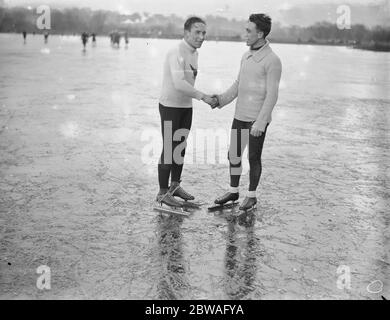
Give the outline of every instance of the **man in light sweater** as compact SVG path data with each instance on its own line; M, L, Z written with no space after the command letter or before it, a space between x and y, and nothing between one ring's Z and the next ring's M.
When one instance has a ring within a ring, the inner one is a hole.
M198 17L191 17L184 23L184 38L181 42L168 52L164 65L162 89L159 104L159 108L163 141L163 148L158 167L158 177L160 189L157 196L157 201L173 207L178 207L182 204L173 197L177 196L185 200L194 200L194 197L183 189L180 185L185 152L185 145L192 122L192 99L201 100L211 105L216 104L216 99L197 90L193 87L198 73L198 54L197 49L201 47L205 39L206 31L206 25L205 21ZM169 187L169 178L171 175L171 183Z
M237 80L233 84L227 91L217 96L220 109L237 98L235 113L232 126L228 158L230 163L230 191L215 200L215 204L223 204L229 201L236 201L239 197L239 182L242 171L241 160L244 149L248 145L248 153L250 169L249 175L250 181L249 190L239 210L247 210L255 207L257 202L256 190L259 183L262 170L261 156L267 128L271 120L271 113L277 101L282 68L280 59L272 50L266 38L271 29L271 18L264 14L252 14L249 18L246 28L247 44L251 49L243 55Z

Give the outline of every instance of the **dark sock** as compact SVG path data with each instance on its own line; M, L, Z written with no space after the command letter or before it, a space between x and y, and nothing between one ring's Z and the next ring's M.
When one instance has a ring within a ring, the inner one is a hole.
M168 189L162 188L161 187L158 194L161 195L166 194L168 191Z

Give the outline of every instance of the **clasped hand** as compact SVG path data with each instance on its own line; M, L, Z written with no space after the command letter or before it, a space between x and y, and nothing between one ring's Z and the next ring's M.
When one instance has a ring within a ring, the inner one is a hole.
M217 95L204 95L202 99L205 103L209 104L212 109L217 108L215 107L219 106L219 103Z

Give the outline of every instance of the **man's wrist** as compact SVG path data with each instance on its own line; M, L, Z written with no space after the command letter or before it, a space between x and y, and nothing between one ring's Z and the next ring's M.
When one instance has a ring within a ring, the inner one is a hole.
M253 123L253 127L263 132L265 131L266 122L265 124L264 121L258 120L257 120Z
M218 103L216 107L218 107L220 110L222 108L221 103L221 95L217 95L215 96L216 98Z

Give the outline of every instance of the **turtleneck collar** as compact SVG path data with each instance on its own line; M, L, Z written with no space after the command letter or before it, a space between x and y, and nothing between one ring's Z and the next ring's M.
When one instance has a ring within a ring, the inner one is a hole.
M253 58L256 62L260 62L264 57L272 51L269 45L269 41L267 39L266 42L259 50L252 50L248 51L246 58L249 59L247 58L253 57Z
M255 48L250 47L250 50L253 51L258 51L262 49L267 45L269 44L269 41L266 39L264 43L259 47Z

